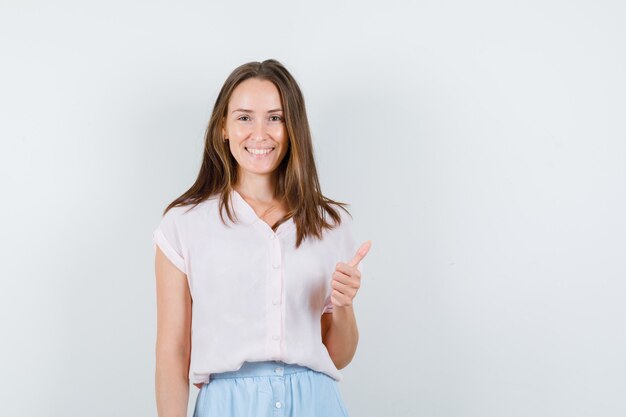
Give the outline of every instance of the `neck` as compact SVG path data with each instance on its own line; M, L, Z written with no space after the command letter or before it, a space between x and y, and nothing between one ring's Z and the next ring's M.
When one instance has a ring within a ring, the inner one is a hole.
M247 174L242 173L238 182L234 186L235 190L241 195L258 202L263 203L270 203L274 201L275 180L269 175L259 175Z

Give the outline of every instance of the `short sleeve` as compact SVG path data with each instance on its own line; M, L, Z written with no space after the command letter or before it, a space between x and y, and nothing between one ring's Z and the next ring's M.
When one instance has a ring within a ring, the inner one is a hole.
M176 220L177 209L175 206L167 212L162 218L158 226L153 232L153 243L155 251L157 245L168 259L180 270L186 274L187 272L182 248L180 232L179 231Z
M332 305L331 295L328 295L326 299L324 304L324 308L322 314L327 313L332 313L334 308L333 303ZM332 292L333 288L331 286L331 294Z
M348 262L352 260L358 248L356 242L353 231L353 221L352 217L339 208L342 218L342 222L340 226L339 225L340 231L339 237L340 241L339 247L338 262ZM323 313L333 313L333 306L331 296L333 290L331 286L330 292L326 297L324 305ZM363 272L363 267L364 259L359 264L359 271Z

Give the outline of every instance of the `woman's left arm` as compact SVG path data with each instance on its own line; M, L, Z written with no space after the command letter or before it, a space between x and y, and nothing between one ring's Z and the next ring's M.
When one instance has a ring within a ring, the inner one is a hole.
M322 314L322 341L326 347L333 362L338 369L344 368L350 363L354 356L357 347L359 336L354 310L352 305L348 306L342 307L333 306L333 313L328 313Z
M346 367L351 361L355 354L359 336L353 305L353 300L360 287L361 279L361 274L358 269L358 265L368 252L371 246L371 241L367 241L359 248L351 261L347 263L341 262L337 263L335 271L332 276L332 289L331 299L333 306L333 313L322 314L322 341L325 345L333 362L338 370Z

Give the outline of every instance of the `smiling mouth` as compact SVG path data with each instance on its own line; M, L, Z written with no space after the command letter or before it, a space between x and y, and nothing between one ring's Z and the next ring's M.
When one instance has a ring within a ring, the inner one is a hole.
M244 147L249 154L256 156L264 156L272 152L275 148L254 149L250 149L246 147Z

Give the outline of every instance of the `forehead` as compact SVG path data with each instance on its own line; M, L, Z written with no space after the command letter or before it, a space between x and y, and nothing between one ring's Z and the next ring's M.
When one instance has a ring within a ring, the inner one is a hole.
M244 108L253 109L276 108L281 107L281 101L280 94L277 88L271 81L255 78L251 78L242 82L234 89L229 101L229 108Z

